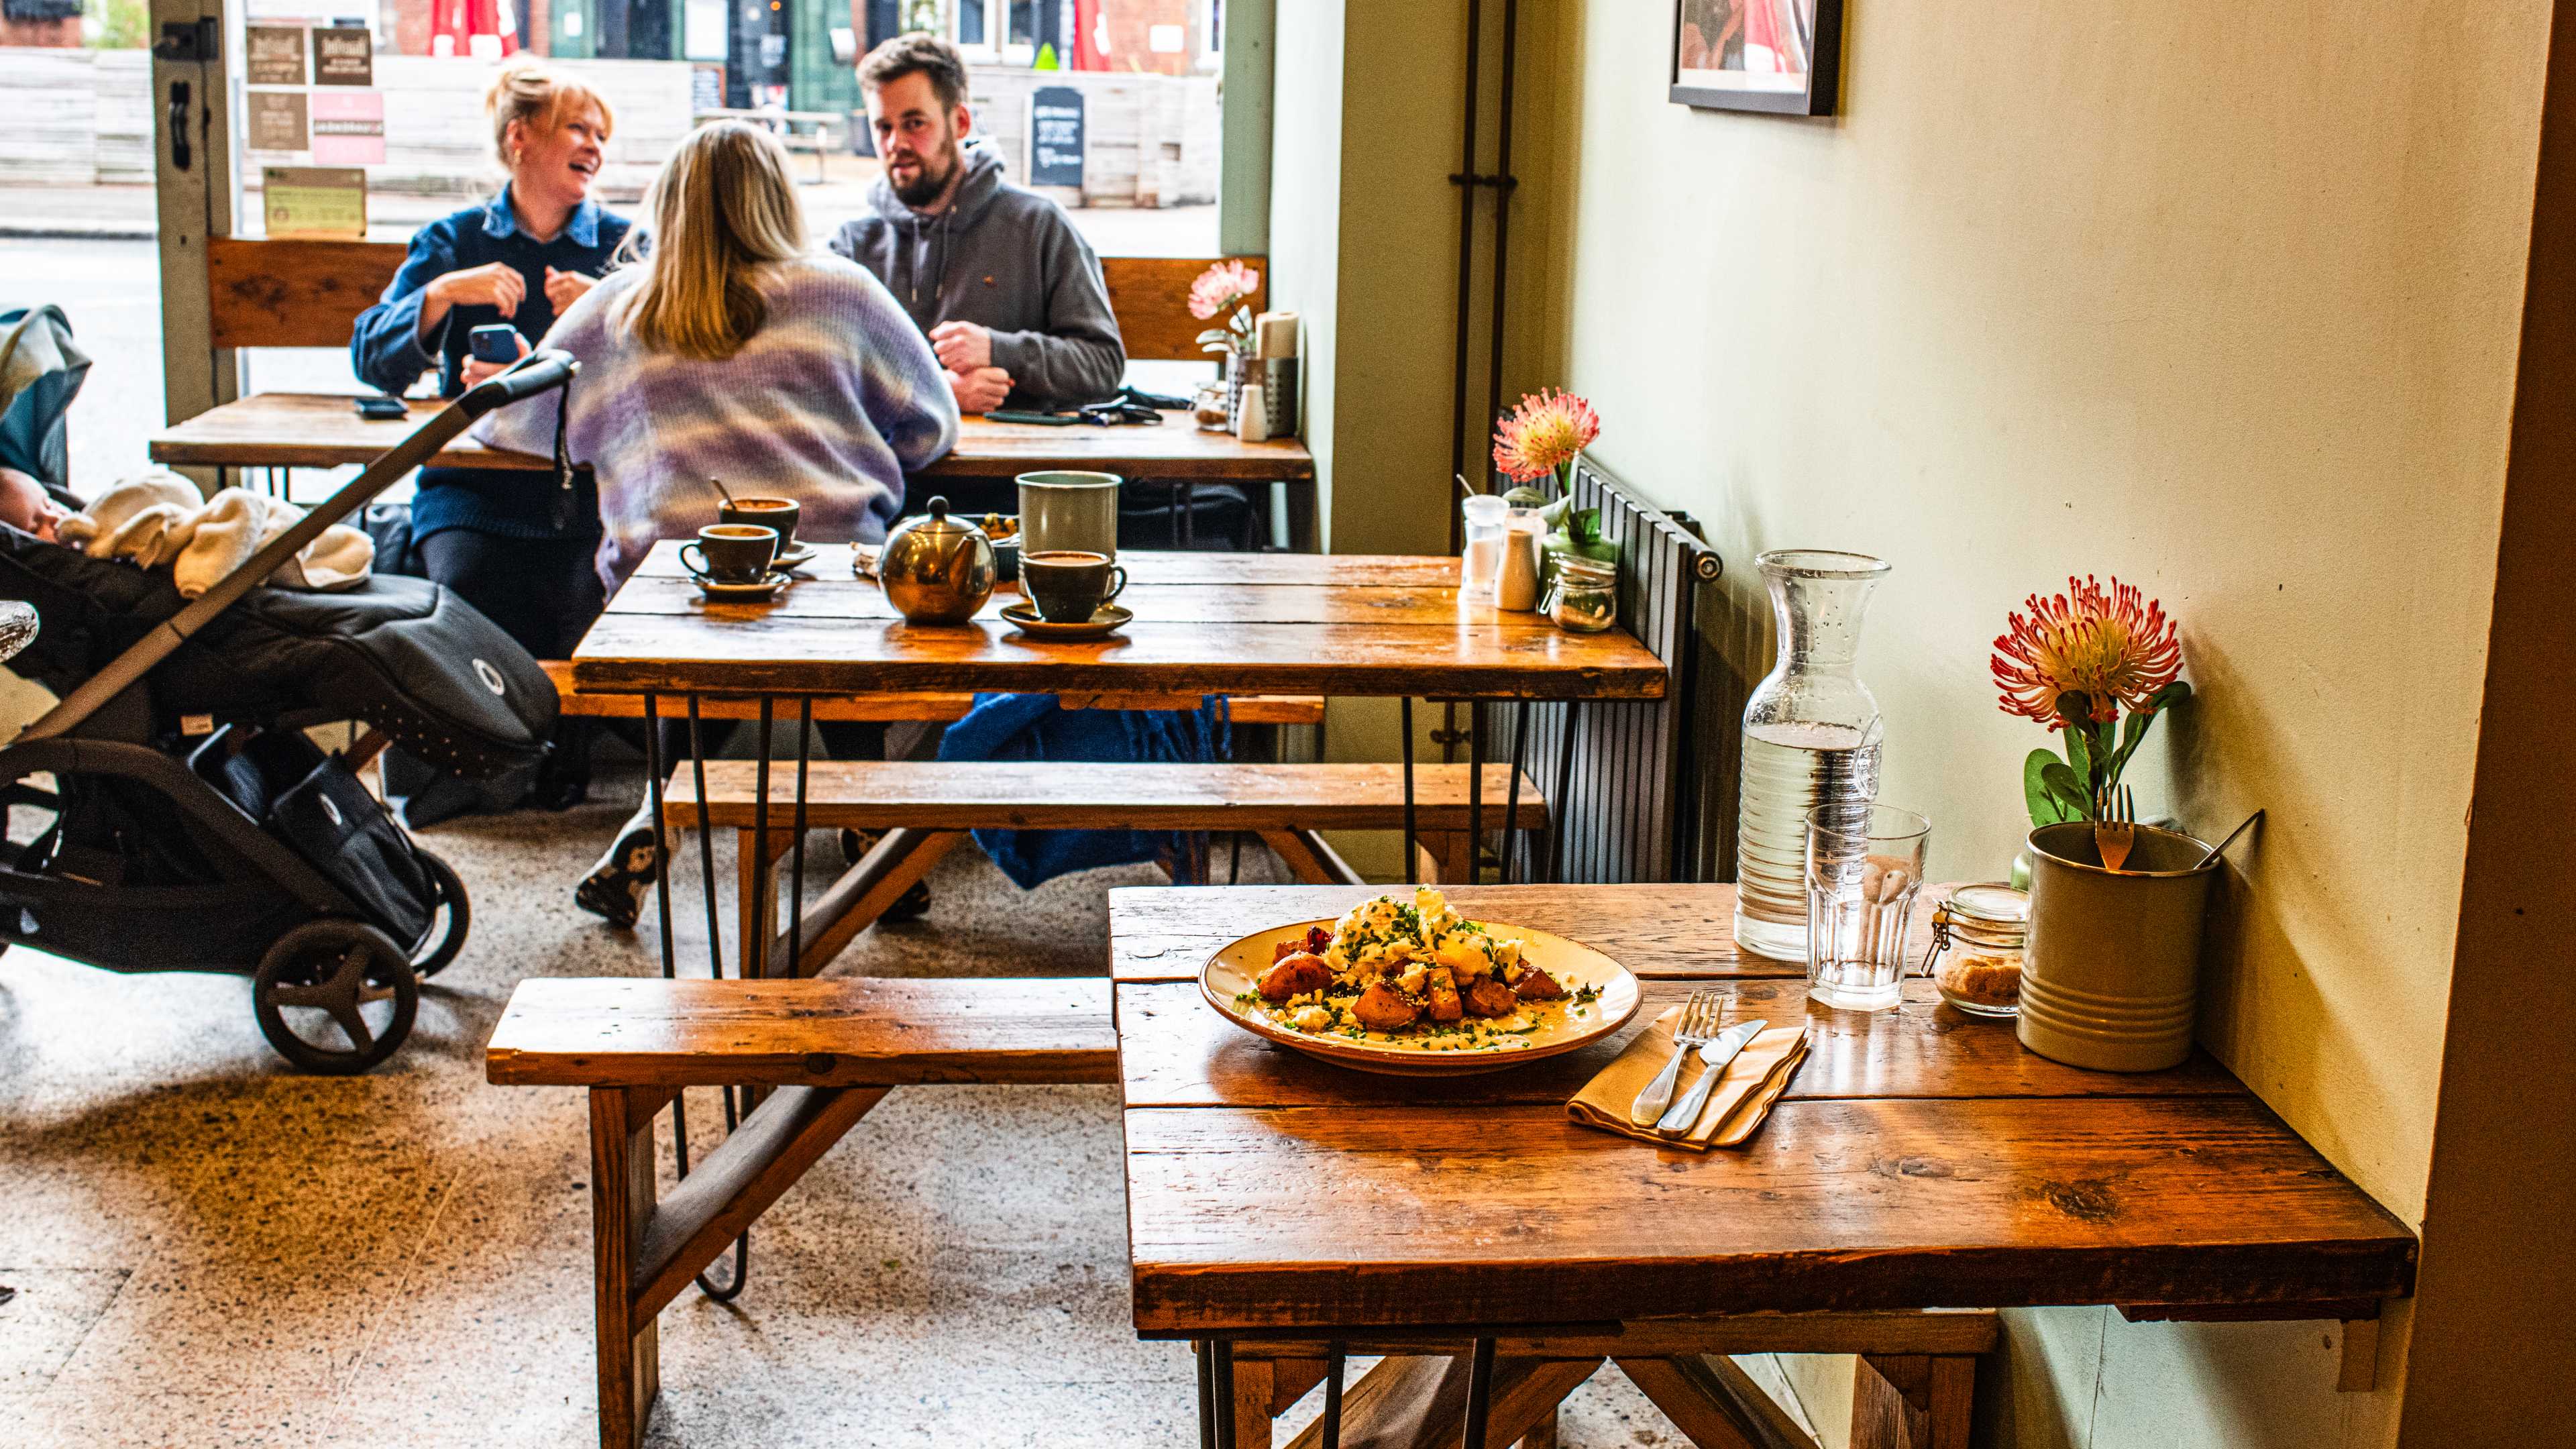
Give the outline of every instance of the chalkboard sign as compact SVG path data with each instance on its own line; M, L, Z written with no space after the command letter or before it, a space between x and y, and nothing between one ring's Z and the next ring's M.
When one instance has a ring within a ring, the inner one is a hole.
M1036 90L1031 101L1031 186L1079 189L1082 185L1086 142L1084 95L1073 87L1043 87Z

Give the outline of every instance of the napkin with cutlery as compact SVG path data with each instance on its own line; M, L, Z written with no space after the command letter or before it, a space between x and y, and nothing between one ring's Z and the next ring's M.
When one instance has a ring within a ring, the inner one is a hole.
M1659 1145L1695 1151L1741 1144L1757 1128L1808 1052L1808 1031L1804 1023L1763 1030L1728 1064L1700 1114L1687 1133L1668 1135L1631 1123L1629 1113L1639 1093L1649 1085L1672 1055L1679 1006L1664 1012L1568 1103L1569 1115L1578 1122ZM1707 1069L1694 1048L1675 1087L1676 1102Z

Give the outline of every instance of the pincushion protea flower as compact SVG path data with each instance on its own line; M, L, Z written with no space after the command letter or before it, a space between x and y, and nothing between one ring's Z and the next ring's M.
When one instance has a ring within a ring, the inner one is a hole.
M2188 697L2190 687L2177 679L2182 661L2176 623L2138 588L2112 579L2107 588L2089 576L2069 579L2066 594L2028 597L2024 613L2009 613L2007 633L1995 640L1991 668L2003 711L2032 719L2064 733L2066 760L2045 749L2034 751L2025 763L2025 793L2036 825L2093 817L2099 800L2116 785L2156 713Z
M1512 413L1500 421L1493 438L1493 459L1498 469L1518 482L1530 482L1559 475L1597 438L1601 426L1597 415L1586 399L1560 390L1544 389L1535 394L1525 395Z
M1250 357L1257 349L1254 318L1248 303L1260 290L1260 272L1239 261L1225 260L1213 264L1191 284L1188 307L1195 318L1210 321L1231 310L1233 314L1222 327L1207 329L1197 336L1204 352L1231 352Z

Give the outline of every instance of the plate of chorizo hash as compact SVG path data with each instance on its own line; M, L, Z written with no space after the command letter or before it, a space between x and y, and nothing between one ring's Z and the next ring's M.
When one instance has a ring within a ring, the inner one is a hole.
M1616 961L1582 944L1541 931L1463 918L1436 889L1422 888L1408 902L1395 895L1376 895L1335 920L1298 922L1247 935L1218 951L1200 972L1201 991L1211 1006L1248 1032L1299 1051L1360 1070L1399 1075L1451 1075L1494 1071L1574 1050L1615 1031L1635 1014L1641 1001L1636 978Z

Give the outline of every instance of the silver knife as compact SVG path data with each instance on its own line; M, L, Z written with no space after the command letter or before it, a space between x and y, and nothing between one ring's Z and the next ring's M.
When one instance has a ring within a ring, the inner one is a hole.
M1758 1019L1731 1027L1703 1046L1699 1051L1706 1069L1683 1098L1656 1122L1656 1131L1667 1134L1685 1134L1694 1125L1724 1069L1767 1025L1767 1021Z

